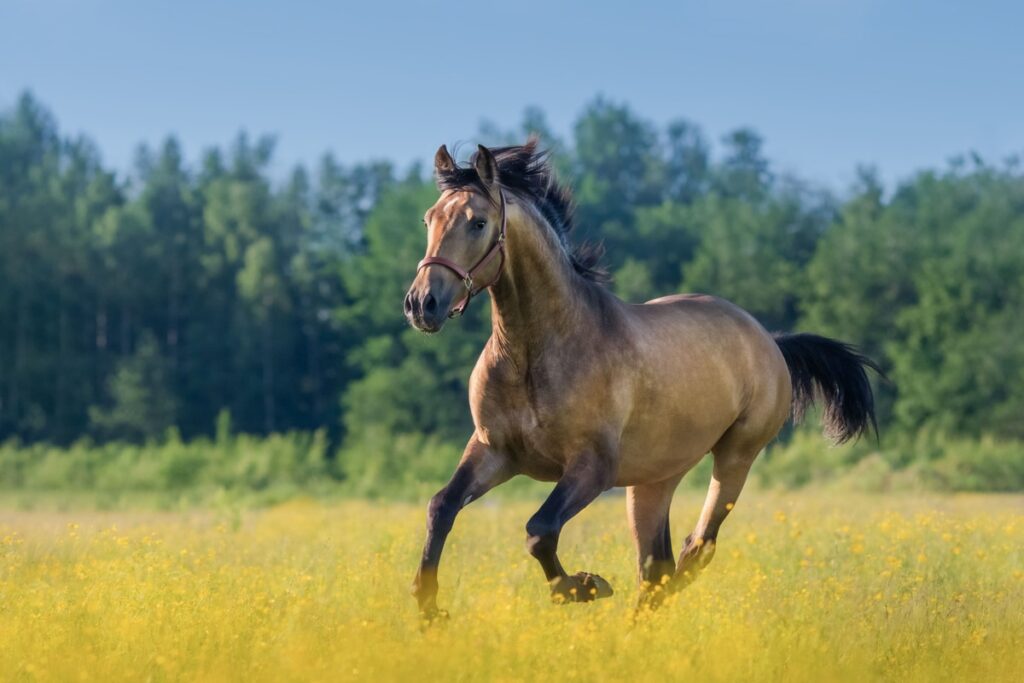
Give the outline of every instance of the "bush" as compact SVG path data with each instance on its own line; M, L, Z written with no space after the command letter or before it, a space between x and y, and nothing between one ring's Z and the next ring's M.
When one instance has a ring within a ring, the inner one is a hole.
M296 432L262 437L230 434L230 422L224 417L215 438L184 442L173 428L160 441L141 444L111 442L100 446L85 439L65 448L39 444L26 445L14 440L0 445L0 490L22 494L87 495L107 506L125 498L153 497L161 505L205 504L230 505L234 501L265 502L281 500L301 494L425 500L447 481L459 461L463 447L430 435L391 433L375 428L367 429L332 457L325 432ZM755 485L785 490L812 487L874 492L914 489L944 491L1024 491L1024 443L986 437L976 440L950 438L938 433L920 432L911 438L895 436L879 447L871 438L837 448L828 444L810 424L770 447L755 464L751 477ZM500 496L541 498L551 487L519 476L501 488ZM706 457L684 480L683 487L703 490L709 481L712 459Z
M338 462L349 493L362 496L378 497L390 495L407 496L431 495L448 480L459 461L463 449L434 437L415 434L391 434L379 429L366 429L358 441L348 444L339 453Z
M998 441L988 436L976 441L962 439L946 441L943 455L926 471L933 488L955 491L996 491L1007 492L1024 490L1024 444L1017 442Z
M842 447L830 447L808 428L797 431L787 443L771 447L754 469L755 476L760 483L768 487L789 489L821 484L834 485L850 490L883 491L894 489L921 489L943 491L1024 491L1024 442L1009 440L999 440L989 436L978 439L951 438L939 433L923 431L911 437L896 436L879 448L868 438Z
M101 445L82 440L65 449L41 444L25 446L15 441L0 445L0 488L15 492L78 492L110 494L136 493L164 494L172 499L185 495L190 500L212 500L226 493L235 497L254 494L272 496L286 490L290 496L304 490L318 490L338 484L329 455L326 435L323 431L280 434L265 438L243 435L233 436L220 431L216 440L198 439L184 443L175 429L170 429L162 441L139 444L112 442Z

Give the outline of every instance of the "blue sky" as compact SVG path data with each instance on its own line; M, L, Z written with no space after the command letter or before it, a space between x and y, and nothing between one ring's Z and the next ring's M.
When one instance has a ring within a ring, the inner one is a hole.
M924 167L940 166L955 153L973 150L994 161L1024 149L1024 3L806 0L683 2L569 2L522 0L462 2L246 2L204 1L4 0L0 5L0 106L7 106L27 87L53 109L64 131L88 133L99 145L108 164L127 170L137 144L177 134L193 159L203 147L228 142L239 129L278 135L278 166L314 161L327 149L346 162L386 156L402 164L429 157L440 142L472 141L482 118L512 127L528 104L543 107L556 130L566 135L580 109L598 93L626 103L658 124L682 116L699 123L714 140L735 126L751 125L765 136L767 153L781 169L841 190L852 180L857 163L875 163L889 182Z

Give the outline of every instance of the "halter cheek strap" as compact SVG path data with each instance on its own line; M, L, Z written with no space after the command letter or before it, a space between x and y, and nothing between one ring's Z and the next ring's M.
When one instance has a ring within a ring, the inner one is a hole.
M506 238L507 218L505 193L499 189L501 221L499 234L495 242L478 262L467 270L455 262L441 256L430 256L421 260L417 267L417 272L428 266L437 265L444 267L456 274L463 283L466 289L466 295L452 309L449 313L449 318L454 318L463 315L471 299L479 293L495 284L501 276L505 262L505 252L504 247ZM474 281L474 275L491 261L496 254L500 259L498 268L493 279L483 285L476 287Z

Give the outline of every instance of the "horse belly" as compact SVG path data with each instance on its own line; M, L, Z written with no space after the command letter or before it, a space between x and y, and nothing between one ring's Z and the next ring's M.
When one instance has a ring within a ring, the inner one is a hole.
M657 482L688 472L705 456L731 425L735 418L727 413L722 413L722 418L701 424L685 415L665 415L661 424L655 424L644 419L630 426L624 431L620 447L620 457L616 486L627 486Z
M708 362L700 365L681 361L677 363L661 363L660 370L635 393L635 402L621 434L618 485L624 486L661 481L687 472L701 460L737 420L744 406L743 380L721 364Z

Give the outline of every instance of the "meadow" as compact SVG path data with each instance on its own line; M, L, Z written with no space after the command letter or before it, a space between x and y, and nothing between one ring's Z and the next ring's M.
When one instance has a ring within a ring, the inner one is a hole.
M686 680L719 681L786 680L1010 681L1024 672L1024 496L986 494L784 493L757 490L746 493L722 531L717 555L701 579L658 612L634 618L634 559L621 495L608 494L566 527L560 547L567 569L595 571L609 580L617 592L612 598L587 605L551 605L538 568L523 548L523 526L536 502L496 498L476 502L460 515L441 568L441 604L452 612L448 623L422 631L407 590L422 540L424 506L395 502L297 500L257 510L112 511L0 510L0 679L13 681L212 680L251 681L328 680ZM673 529L677 545L699 510L700 494L683 490L673 506Z

